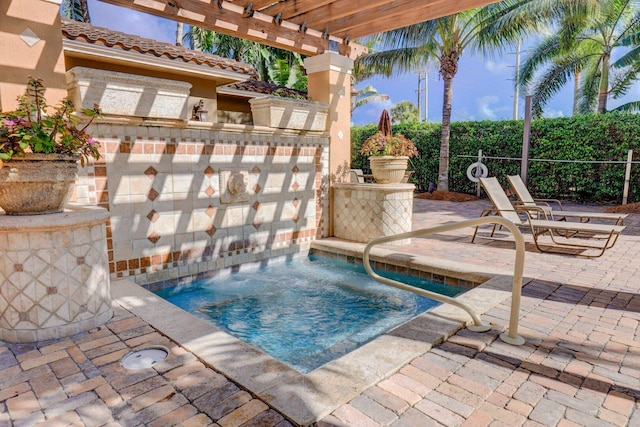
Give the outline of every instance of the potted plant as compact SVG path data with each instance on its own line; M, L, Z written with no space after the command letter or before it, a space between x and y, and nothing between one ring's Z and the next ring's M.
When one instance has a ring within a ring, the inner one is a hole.
M328 104L310 101L304 93L292 89L284 88L279 88L267 96L255 98L249 100L251 107L254 125L286 129L306 130L317 131L325 131L327 126Z
M390 133L386 134L381 131L378 131L364 142L360 150L362 154L369 155L369 161L373 176L377 183L382 184L387 184L400 183L405 174L407 167L409 158L418 154L417 149L411 140L400 134L394 136Z
M81 129L77 127L78 119L74 114L74 105L70 99L64 99L59 106L52 107L48 106L44 97L45 88L40 79L29 77L25 94L18 99L18 109L6 113L0 112L0 205L9 215L23 215L61 212L71 196L77 175L78 159L84 167L87 159L99 159L99 143L90 137L85 131L94 118L100 114L99 106L82 111L90 120ZM49 109L54 111L47 115Z

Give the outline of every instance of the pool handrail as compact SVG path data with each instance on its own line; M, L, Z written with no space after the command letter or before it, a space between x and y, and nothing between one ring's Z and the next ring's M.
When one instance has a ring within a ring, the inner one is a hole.
M504 342L514 345L523 345L526 341L517 334L523 276L525 245L524 239L518 227L510 221L504 218L495 216L493 217L484 217L436 226L389 236L384 236L373 239L365 247L363 254L363 264L367 272L374 280L387 285L412 292L443 303L450 304L466 311L473 318L474 325L469 325L468 329L477 332L484 332L492 329L487 325L483 325L479 316L466 304L453 298L405 284L388 278L383 277L374 272L370 264L370 251L374 246L394 241L417 237L422 237L438 233L469 227L475 227L487 224L496 224L507 228L512 234L515 240L516 250L512 290L512 298L508 331L499 336Z

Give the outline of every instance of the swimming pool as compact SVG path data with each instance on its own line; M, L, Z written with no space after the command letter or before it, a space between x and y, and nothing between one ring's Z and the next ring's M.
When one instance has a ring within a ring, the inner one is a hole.
M302 373L307 373L343 355L440 303L412 293L385 286L369 278L362 266L333 259L312 255L307 259L275 264L268 267L170 287L154 293L185 310L214 324L225 331L276 358ZM388 277L449 296L454 296L467 289L394 273L383 273Z

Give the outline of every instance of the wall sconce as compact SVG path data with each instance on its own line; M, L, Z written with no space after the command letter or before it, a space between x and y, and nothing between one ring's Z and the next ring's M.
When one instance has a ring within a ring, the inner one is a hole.
M198 104L194 105L191 119L195 121L207 122L208 118L208 112L205 108L204 103L205 102L201 99Z

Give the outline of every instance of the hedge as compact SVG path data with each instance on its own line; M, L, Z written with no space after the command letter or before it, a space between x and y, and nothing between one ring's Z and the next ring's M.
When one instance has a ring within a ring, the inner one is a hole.
M626 161L628 149L634 149L633 161L640 161L640 114L614 113L534 120L531 125L530 148L529 159L611 161ZM531 160L528 173L529 189L535 196L545 198L556 198L584 203L620 203L622 199L625 169L625 164L544 162ZM459 156L467 155L476 156L481 148L484 156L521 158L523 127L523 120L494 121L454 122L451 126L449 176L449 191L475 194L476 186L466 178L467 167L476 160ZM437 182L441 125L428 123L414 123L393 126L393 132L403 134L414 141L420 153L417 157L410 159L410 168L414 170L413 180L418 192L427 191L430 182ZM366 174L370 172L367 158L359 153L359 148L364 140L378 129L374 125L352 127L351 134L352 168L361 168ZM506 160L484 159L490 175L497 176L506 188L506 174L520 174L520 160ZM632 165L629 202L640 201L640 165Z

